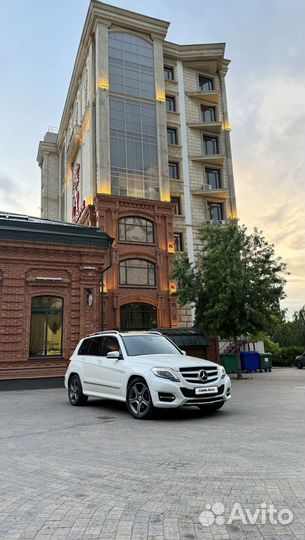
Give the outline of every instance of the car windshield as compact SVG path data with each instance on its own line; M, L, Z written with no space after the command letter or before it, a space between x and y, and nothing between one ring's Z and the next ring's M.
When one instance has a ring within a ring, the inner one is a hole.
M181 354L177 348L168 340L165 337L156 335L131 335L122 337L128 356L154 355L161 354L167 354L174 355Z

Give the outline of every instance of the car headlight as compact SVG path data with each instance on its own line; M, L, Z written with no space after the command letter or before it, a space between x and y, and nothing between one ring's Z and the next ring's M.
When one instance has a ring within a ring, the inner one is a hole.
M151 371L158 377L168 379L175 382L180 382L180 380L173 370L168 368L164 368L160 367L161 368L152 368Z
M220 374L221 379L224 379L226 375L226 372L224 367L222 366L219 368Z

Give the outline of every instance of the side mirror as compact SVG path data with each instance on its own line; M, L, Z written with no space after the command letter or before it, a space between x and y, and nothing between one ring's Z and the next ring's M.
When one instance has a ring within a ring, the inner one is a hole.
M108 352L106 357L112 359L122 359L122 354L118 351L111 351L109 352Z
M185 350L181 350L182 354L185 355L186 355L186 351Z

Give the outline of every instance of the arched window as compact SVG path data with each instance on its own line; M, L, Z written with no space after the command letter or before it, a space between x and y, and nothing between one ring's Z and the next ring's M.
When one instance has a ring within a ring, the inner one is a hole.
M155 264L146 260L142 259L130 259L120 262L120 285L152 286L156 286Z
M152 329L157 327L157 309L153 306L148 304L140 303L131 303L122 306L120 312L121 323L120 325L121 331L136 330L147 330Z
M153 223L143 218L139 217L124 217L119 220L119 239L120 241L140 243L154 243L154 230Z
M62 354L63 317L63 299L59 297L47 296L40 296L32 298L31 321L30 348L29 353L31 357L42 357L61 356Z

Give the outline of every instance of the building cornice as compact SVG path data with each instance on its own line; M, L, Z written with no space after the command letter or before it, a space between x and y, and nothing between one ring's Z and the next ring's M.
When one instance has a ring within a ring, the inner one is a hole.
M42 166L43 159L43 155L45 152L58 154L58 147L56 142L52 142L40 141L39 144L38 151L36 159L40 167Z

